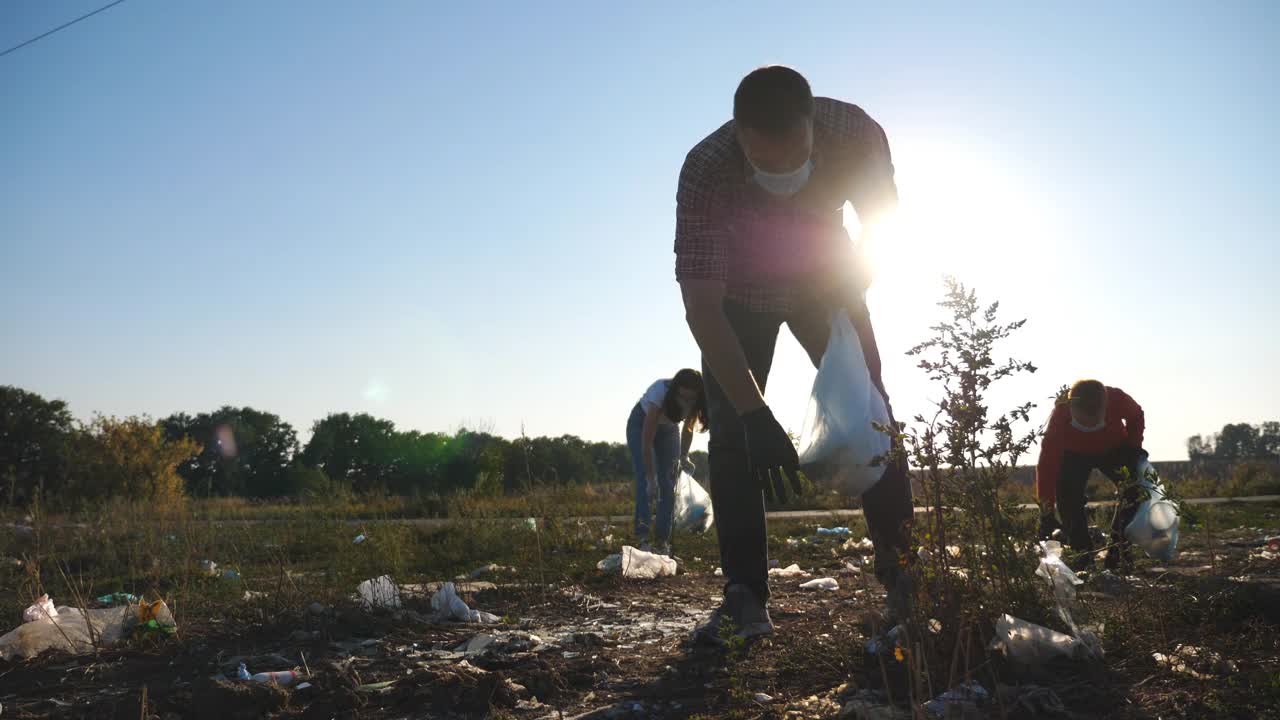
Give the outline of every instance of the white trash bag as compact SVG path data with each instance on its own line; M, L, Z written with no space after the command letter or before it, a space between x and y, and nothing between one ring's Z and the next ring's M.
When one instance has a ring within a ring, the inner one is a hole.
M883 396L873 385L859 339L846 312L837 312L833 316L828 344L816 376L801 435L799 459L802 466L815 465L832 468L835 472L829 481L833 488L849 495L860 495L875 485L884 473L884 463L876 463L876 458L887 454L891 446L890 438L872 424L889 424L888 411Z
M709 529L715 520L710 496L694 478L686 472L680 471L675 487L674 527L682 530L700 533Z
M1164 489L1150 463L1144 460L1138 467L1138 483L1150 496L1139 505L1133 520L1125 527L1125 536L1132 543L1140 547L1152 558L1167 562L1176 558L1179 523L1178 506L1167 498Z

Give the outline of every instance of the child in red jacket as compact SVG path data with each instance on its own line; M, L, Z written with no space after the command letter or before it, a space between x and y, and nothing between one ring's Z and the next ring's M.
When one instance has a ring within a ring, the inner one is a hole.
M1066 399L1054 407L1042 444L1036 475L1036 488L1042 511L1041 535L1055 523L1054 512L1056 506L1070 546L1079 553L1076 566L1081 569L1091 564L1094 548L1085 513L1085 489L1091 471L1096 468L1123 489L1112 524L1112 542L1106 558L1106 568L1117 569L1126 556L1127 544L1123 531L1137 509L1139 492L1136 485L1121 485L1127 468L1129 478L1137 480L1138 465L1148 457L1142 446L1145 423L1143 410L1128 394L1117 388L1105 386L1097 380L1080 380L1071 387Z

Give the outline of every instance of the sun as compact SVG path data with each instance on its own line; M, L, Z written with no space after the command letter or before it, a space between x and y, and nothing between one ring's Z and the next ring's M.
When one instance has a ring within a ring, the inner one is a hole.
M918 286L922 279L935 280L943 275L954 275L971 284L987 284L1012 272L1024 273L1033 268L1043 246L1034 228L1037 216L1027 192L1021 187L1017 177L1006 169L996 154L975 145L907 142L894 146L894 162L900 200L898 211L886 223L867 252L877 285L894 286L904 283ZM852 232L858 227L853 213L846 213Z

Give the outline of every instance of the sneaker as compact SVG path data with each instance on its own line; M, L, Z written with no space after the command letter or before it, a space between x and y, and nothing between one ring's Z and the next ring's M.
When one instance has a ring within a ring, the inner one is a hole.
M775 629L766 607L748 587L738 584L728 586L722 604L713 611L708 621L697 627L694 632L694 643L723 646L725 642L722 634L727 624L733 628L735 637L748 641L773 634Z

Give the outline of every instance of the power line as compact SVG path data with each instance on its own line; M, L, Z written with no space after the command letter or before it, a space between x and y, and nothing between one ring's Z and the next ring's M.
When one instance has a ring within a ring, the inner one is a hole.
M0 51L0 58L15 51L60 31L92 16L102 12L123 2L126 0L116 0L99 8L35 37L1 52Z

